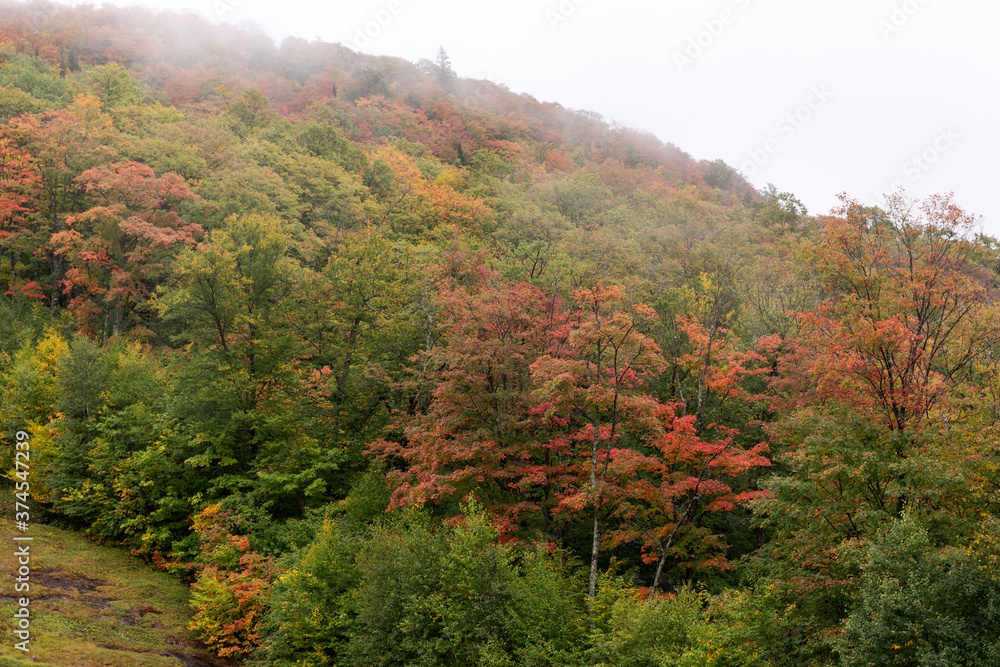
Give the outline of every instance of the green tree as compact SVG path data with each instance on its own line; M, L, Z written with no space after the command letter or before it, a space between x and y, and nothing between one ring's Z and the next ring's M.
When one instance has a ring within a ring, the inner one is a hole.
M86 79L92 87L101 104L104 111L112 114L119 107L138 104L141 100L142 96L140 89L135 83L127 70L119 64L113 62L90 69L86 74Z
M229 498L227 509L254 509L278 516L300 516L309 505L323 503L332 488L347 487L338 476L345 464L343 449L334 444L335 435L326 432L313 409L321 399L323 373L300 369L298 360L305 349L287 320L290 296L296 291L300 267L289 255L291 239L280 220L260 215L230 217L223 228L212 231L206 241L180 255L177 264L178 283L160 290L156 307L179 332L178 338L193 344L178 375L177 417L185 424L195 449L184 464L205 470L215 480L210 495Z
M150 451L165 455L170 437L166 407L172 388L169 374L156 357L146 354L138 343L118 341L103 348L87 337L77 337L59 365L59 419L56 423L58 449L52 457L53 510L85 528L89 534L100 539L124 543L146 555L170 550L173 542L184 538L191 509L191 480L178 475L178 468L154 463Z
M355 73L355 82L349 89L346 96L348 100L353 101L364 98L376 96L391 97L391 92L384 73L371 67L367 67Z
M916 517L907 514L886 527L864 550L861 581L851 612L838 645L845 667L908 665L916 667L958 667L1000 664L1000 582L990 578L980 562L962 549L934 545L928 532Z
M371 667L386 667L392 665L451 665L455 667L475 665L485 645L504 637L505 621L513 600L512 584L514 577L510 549L495 544L496 534L480 511L473 506L466 514L464 525L433 531L425 519L415 514L411 516L404 532L398 533L386 528L377 528L361 547L356 560L361 581L352 593L352 606L356 615L355 628L348 646L348 664Z
M178 282L160 289L155 306L166 320L178 327L179 339L193 343L189 358L178 378L184 397L180 404L187 418L201 425L194 437L201 442L201 453L189 463L204 466L216 464L243 472L251 470L265 443L294 436L295 430L282 403L295 378L290 363L295 354L295 342L280 318L280 306L294 288L291 279L296 263L288 256L290 238L278 220L260 215L229 218L223 228L212 231L204 242L180 255L176 266Z
M211 232L206 241L182 253L177 262L178 284L160 290L156 306L167 320L183 325L183 338L193 342L220 362L228 397L232 400L234 409L244 413L252 413L275 386L280 386L288 370L286 364L292 353L292 341L280 325L278 315L279 305L292 289L291 274L295 263L288 255L291 239L278 220L260 215L227 218L224 228Z
M44 108L63 107L76 95L84 92L82 85L70 78L60 77L58 70L51 67L44 59L26 54L20 52L7 59L0 65L0 86L14 88L25 92L34 100L43 104Z
M265 95L256 89L246 89L238 95L224 85L216 87L216 92L223 100L226 106L224 116L227 126L242 140L248 139L255 131L268 126L277 119L277 115L271 110L269 101Z
M351 634L353 615L351 609L352 591L358 584L358 570L355 563L356 541L343 534L336 523L328 519L324 523L313 542L299 553L287 556L279 565L283 571L273 586L265 625L262 658L270 665L281 667L306 664L316 667L339 665Z

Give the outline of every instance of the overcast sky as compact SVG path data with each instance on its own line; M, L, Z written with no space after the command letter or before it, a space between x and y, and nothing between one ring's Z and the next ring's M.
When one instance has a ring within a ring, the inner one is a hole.
M326 0L149 0L142 2L115 1L109 4L191 10L212 20L256 24L277 41L288 35L340 43L367 53L431 59L443 44L458 75L492 80L545 101L597 112L620 124L648 130L699 159L722 159L737 168L759 189L770 183L799 197L813 213L828 213L841 191L868 203L879 203L881 194L900 184L913 196L952 191L967 210L983 215L985 232L1000 237L1000 213L995 156L1000 148L997 105L1000 100L1000 39L996 38L1000 4L989 0L560 0Z

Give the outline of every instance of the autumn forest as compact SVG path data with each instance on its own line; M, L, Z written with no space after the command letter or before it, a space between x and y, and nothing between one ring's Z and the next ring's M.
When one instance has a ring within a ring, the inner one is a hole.
M15 488L15 445L22 431L32 439L31 502L38 518L121 549L190 585L191 629L220 658L244 665L610 666L1000 665L1000 312L1000 244L948 193L917 202L900 190L878 208L843 193L834 212L808 212L793 193L755 189L723 161L700 161L650 135L480 80L462 78L443 48L417 63L360 54L338 44L289 38L278 44L250 27L214 26L192 15L6 2L0 12L0 452L7 487Z

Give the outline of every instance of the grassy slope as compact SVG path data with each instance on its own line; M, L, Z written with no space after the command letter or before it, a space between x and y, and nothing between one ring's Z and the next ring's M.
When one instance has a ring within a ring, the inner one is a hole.
M0 667L12 665L44 665L82 667L98 666L119 667L225 665L229 663L213 659L193 639L186 627L191 615L187 605L189 593L187 588L171 576L153 569L118 549L99 546L77 533L32 523L27 535L32 535L30 593L34 639L31 645L31 658L13 647L14 577L17 567L11 537L15 534L10 490L4 490L0 496L0 537L6 544L0 546L0 620Z

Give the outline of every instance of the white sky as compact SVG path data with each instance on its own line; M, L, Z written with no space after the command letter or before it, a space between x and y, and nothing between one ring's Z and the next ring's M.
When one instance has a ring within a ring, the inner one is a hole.
M985 232L1000 237L1000 201L995 192L1000 137L996 106L1000 100L1000 40L996 36L1000 4L994 0L585 0L281 0L117 0L109 4L192 10L214 21L252 22L278 41L286 35L337 42L368 53L432 59L443 44L459 76L488 79L570 108L592 110L622 124L647 130L700 159L725 159L759 188L771 183L798 196L814 214L827 213L835 204L838 191L872 204L899 182L914 196L953 191L966 210L983 215ZM357 35L367 27L370 34L362 49Z

